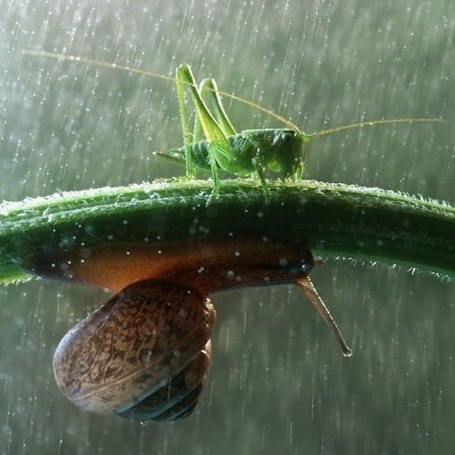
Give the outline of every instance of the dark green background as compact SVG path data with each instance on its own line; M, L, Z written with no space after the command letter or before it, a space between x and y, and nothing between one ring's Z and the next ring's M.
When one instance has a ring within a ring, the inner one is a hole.
M256 101L289 117L306 131L373 118L443 116L445 123L375 127L331 136L308 144L308 177L400 190L455 203L454 181L455 55L455 5L452 0L336 1L173 1L100 2L86 0L62 2L4 2L0 4L0 199L14 200L66 190L141 182L182 172L180 168L156 160L150 152L168 149L182 143L173 84L112 70L21 55L24 49L64 52L130 65L172 75L177 63L189 62L198 76L214 75L222 89ZM292 287L234 291L214 296L218 317L213 339L214 361L204 398L195 415L179 423L141 425L118 419L94 416L78 410L60 395L52 377L52 353L61 336L78 320L108 297L97 291L49 282L33 282L0 289L0 447L3 453L126 453L189 454L255 453L364 454L451 453L455 439L453 425L455 414L455 342L452 335L455 316L454 284L427 276L376 266L330 261L311 275L332 310L355 352L353 359L343 359L331 335L300 292ZM232 121L240 129L277 124L242 105L227 102Z

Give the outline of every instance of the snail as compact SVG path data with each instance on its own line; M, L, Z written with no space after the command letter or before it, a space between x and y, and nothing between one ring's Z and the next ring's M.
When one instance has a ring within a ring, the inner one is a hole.
M296 243L246 236L230 236L226 238L201 238L186 242L154 245L122 242L101 244L93 248L74 248L51 258L35 258L27 267L29 271L47 278L57 278L104 288L115 294L107 303L80 322L66 334L57 347L54 358L54 371L57 383L64 395L80 407L91 411L144 421L149 420L175 420L190 415L198 402L204 386L211 358L210 336L216 313L208 296L213 293L232 288L294 283L302 289L336 336L345 356L352 354L329 311L319 296L308 275L315 264L312 254L304 242Z

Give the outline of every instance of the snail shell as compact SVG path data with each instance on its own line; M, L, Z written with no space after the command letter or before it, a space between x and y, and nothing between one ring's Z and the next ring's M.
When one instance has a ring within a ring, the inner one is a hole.
M104 414L117 414L127 418L141 420L173 420L188 415L198 401L210 362L210 336L215 317L215 311L209 299L187 286L160 280L144 280L130 285L114 296L102 307L80 322L64 336L57 348L54 357L54 373L58 386L66 397L82 408Z

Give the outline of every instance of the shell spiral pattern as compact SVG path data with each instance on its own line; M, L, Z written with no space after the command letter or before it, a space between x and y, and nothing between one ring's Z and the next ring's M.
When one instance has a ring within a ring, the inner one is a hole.
M144 280L130 285L114 296L103 306L81 321L63 337L54 355L54 372L58 386L66 397L82 408L104 414L116 414L126 418L140 420L174 420L189 415L195 406L202 391L210 360L210 336L215 317L215 311L209 299L187 286L159 280Z

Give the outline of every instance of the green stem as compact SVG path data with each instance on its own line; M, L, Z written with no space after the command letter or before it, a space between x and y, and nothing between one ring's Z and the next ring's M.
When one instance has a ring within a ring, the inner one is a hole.
M439 273L451 277L455 277L455 208L446 204L379 189L309 181L297 184L269 183L269 201L265 202L262 188L257 181L241 180L223 180L218 198L205 205L212 191L211 183L204 181L175 181L73 192L0 205L0 281L26 280L28 276L19 266L37 255L44 258L64 249L82 245L88 248L102 242L130 241L151 243L170 242L184 242L190 238L241 233L293 240L306 239L314 255L328 257L345 257L357 260L378 261Z

